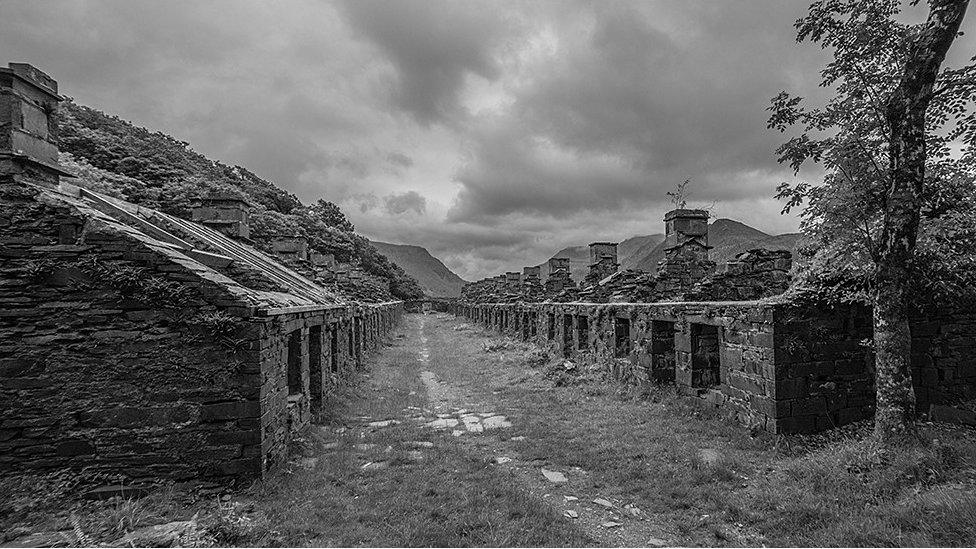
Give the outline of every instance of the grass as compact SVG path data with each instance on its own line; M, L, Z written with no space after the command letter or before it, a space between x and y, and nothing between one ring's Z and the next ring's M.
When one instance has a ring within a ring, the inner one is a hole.
M0 530L27 525L36 530L73 532L75 544L109 541L142 526L200 516L200 543L233 546L552 546L644 545L650 534L677 545L868 546L976 546L976 430L924 424L925 446L891 450L879 448L868 438L869 425L851 426L814 437L780 437L754 433L681 397L669 386L627 387L602 381L599 372L585 367L569 370L533 346L502 338L450 318L425 316L429 362L420 362L418 337L396 340L373 360L373 370L330 396L330 406L304 438L294 442L292 463L227 499L169 488L142 499L65 503L80 481L63 473L20 482L0 478ZM506 414L514 427L494 435L456 437L409 419L423 409L430 418L437 405ZM579 496L579 520L562 516L562 494ZM429 398L419 374L433 371L444 395ZM555 486L541 478L541 467L568 473L571 482ZM613 501L615 512L585 507L596 496ZM643 520L621 517L625 503L641 508ZM600 528L598 522L611 515L624 524L615 530ZM369 428L368 422L393 418L402 421L387 428ZM512 457L511 467L494 465L493 456ZM420 319L408 317L405 327L416 330Z
M592 541L529 494L524 493L513 479L500 474L483 459L477 459L455 446L441 445L423 452L428 466L420 466L407 457L404 435L414 435L412 427L366 438L376 448L365 453L352 450L342 450L317 464L312 471L283 475L254 487L246 496L260 503L275 531L272 535L248 539L250 545L408 546L568 546L593 545ZM387 467L372 473L361 469L363 463L385 462ZM345 448L351 447L353 440L345 440Z
M512 363L523 369L538 368L539 375L503 388L500 400L507 402L517 433L527 438L516 446L523 461L552 464L563 470L577 468L587 472L572 489L630 502L674 526L678 543L714 545L841 546L973 546L976 542L976 433L972 429L927 424L920 427L927 441L922 447L884 450L870 439L870 425L862 424L816 436L779 437L754 433L729 420L677 396L670 386L628 388L602 382L584 367L567 373L559 360L539 368L537 350L516 343L514 349L499 359L497 342L487 348L497 371ZM459 350L455 362L477 364L479 358ZM716 449L719 458L705 461L699 452L705 448Z
M976 495L975 487L976 445L972 435L944 441L936 439L937 427L926 427L927 443L921 447L885 449L863 434L832 443L804 454L783 460L779 467L755 486L733 511L779 544L789 545L918 546L971 546L976 544Z

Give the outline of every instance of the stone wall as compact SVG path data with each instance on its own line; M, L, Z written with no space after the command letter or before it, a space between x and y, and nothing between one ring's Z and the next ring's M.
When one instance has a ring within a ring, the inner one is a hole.
M256 318L251 321L258 337L255 343L256 357L259 361L263 383L261 387L261 425L264 461L261 470L267 471L287 456L287 444L291 434L303 431L310 423L313 413L321 409L328 400L328 396L354 372L364 367L363 359L379 346L380 339L397 325L402 314L402 304L390 304L338 307L323 311L285 313L274 317ZM298 367L299 388L289 387L289 367ZM298 346L289 345L293 334L297 336ZM290 356L296 350L298 357Z
M524 337L525 331L516 331L505 318L528 318L536 324L528 332L537 334L531 340L550 349L550 353L583 363L605 366L611 378L634 383L676 382L684 394L698 398L704 403L730 409L745 423L773 432L780 427L775 410L774 327L774 305L759 303L700 303L686 302L649 304L569 303L455 305L454 312L510 335ZM713 333L714 346L710 356L702 344L704 331Z
M805 306L782 300L727 302L613 303L453 304L452 311L489 327L545 346L554 355L605 367L612 378L639 383L674 382L681 393L732 412L742 423L774 433L816 432L871 417L874 411L874 368L871 348L872 322L869 308L861 306ZM958 313L912 322L912 349L918 409L925 413L930 405L957 402L976 398L976 366L972 360L976 338L976 314ZM515 330L508 318L528 319L535 324L529 329Z
M927 411L931 405L950 405L976 399L976 322L976 313L966 311L944 312L929 318L912 322L911 329L913 339L912 352L913 375L919 411Z
M400 303L298 308L258 317L239 307L218 280L208 279L206 269L191 262L178 263L119 228L80 217L68 206L40 201L30 186L0 183L0 473L26 469L70 468L122 472L132 481L163 477L178 479L259 475L286 457L289 431L300 431L343 376L362 366L363 357L395 326L403 307ZM289 392L289 363L296 348L301 389ZM298 333L298 346L289 349L289 336ZM311 334L325 341L312 343Z

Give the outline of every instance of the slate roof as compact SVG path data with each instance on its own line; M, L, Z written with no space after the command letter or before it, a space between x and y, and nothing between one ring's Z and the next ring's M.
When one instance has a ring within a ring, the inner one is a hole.
M340 297L251 246L235 240L211 228L158 211L62 182L58 188L40 187L39 200L70 206L98 230L115 232L143 245L167 260L183 267L202 281L218 290L220 305L243 308L251 314L270 315L301 310L314 310L344 306L345 302Z

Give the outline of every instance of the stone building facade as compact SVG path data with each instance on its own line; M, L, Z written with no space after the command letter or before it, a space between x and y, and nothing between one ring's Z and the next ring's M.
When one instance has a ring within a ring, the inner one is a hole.
M197 223L102 195L59 180L60 169L49 161L46 146L11 149L28 138L10 136L27 131L9 119L31 95L18 89L18 85L46 101L57 102L56 83L33 68L13 65L0 75L0 103L4 118L0 134L0 195L0 472L65 468L121 472L132 481L164 477L178 479L259 476L286 458L289 438L307 428L315 411L326 405L329 392L364 364L364 358L397 323L403 307L400 302L366 304L347 301L247 244L247 216L235 213L236 205L218 201L207 204L213 216L200 212ZM29 138L44 141L56 132L55 110L46 109L48 133L35 136L39 122L28 124Z
M548 347L554 355L583 363L605 365L611 378L647 383L674 383L682 394L726 410L753 428L783 434L820 431L873 416L875 400L871 310L865 306L813 304L787 292L790 282L791 254L782 250L749 250L719 270L709 258L707 211L675 210L666 214L666 254L656 273L621 271L573 294L580 299L565 299L568 293L551 291L541 300L498 299L490 291L462 292L462 300L449 306L449 311L500 332ZM976 397L976 312L957 311L936 317L916 318L912 323L912 359L919 410Z

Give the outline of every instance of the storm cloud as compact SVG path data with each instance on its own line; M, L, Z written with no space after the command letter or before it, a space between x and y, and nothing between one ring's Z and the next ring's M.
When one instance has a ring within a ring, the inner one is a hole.
M691 205L711 207L714 216L734 218L769 232L796 230L797 219L778 215L781 205L771 198L776 185L794 175L776 163L773 152L783 136L765 129L767 100L784 88L815 98L825 53L812 44L796 44L793 22L805 12L806 2L579 1L295 0L285 4L248 0L68 0L61 2L4 0L0 22L0 48L11 61L30 62L58 78L62 92L85 104L188 141L194 149L227 163L240 164L311 202L321 197L339 203L358 229L374 240L423 245L462 276L471 279L542 262L562 247L661 232L668 191L676 183L690 178ZM951 49L949 62L958 65L976 46L976 39L967 34Z
M384 198L384 202L387 213L394 215L406 213L411 211L418 214L423 214L426 209L426 199L415 191L409 191L399 194L391 194Z

